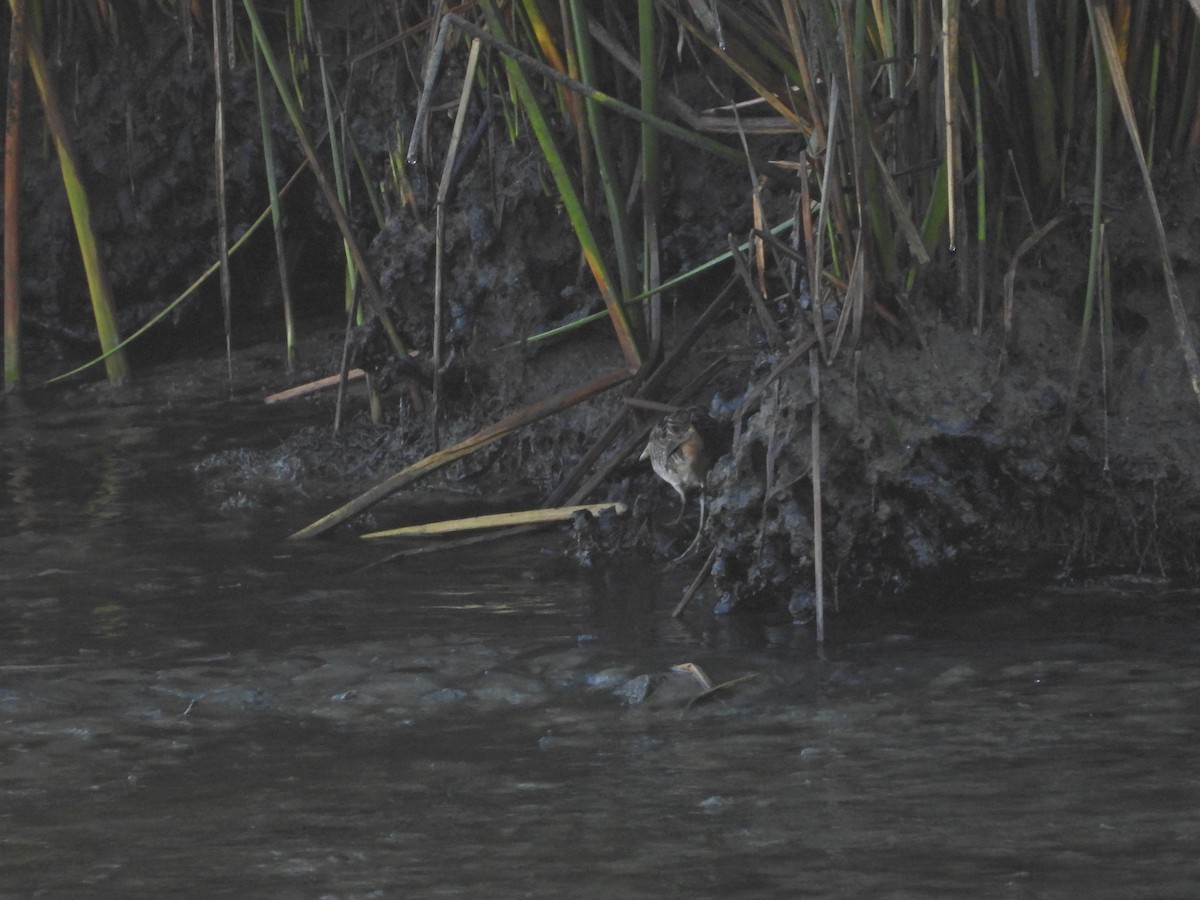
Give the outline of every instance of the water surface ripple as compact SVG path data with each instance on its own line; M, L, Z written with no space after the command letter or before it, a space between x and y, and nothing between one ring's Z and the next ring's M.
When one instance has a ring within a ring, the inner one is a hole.
M381 553L344 536L297 546L282 537L329 506L297 484L226 502L194 474L204 455L286 431L301 412L264 413L253 396L230 401L203 381L185 404L159 390L79 393L4 407L0 445L0 896L548 897L1193 897L1200 880L1199 593L1155 584L1076 588L1030 585L960 587L868 615L836 615L823 659L803 630L714 620L699 604L680 622L668 618L683 577L638 561L595 574L560 562L554 532L521 542L356 571ZM698 681L671 668L690 661L716 681L755 676L697 703Z

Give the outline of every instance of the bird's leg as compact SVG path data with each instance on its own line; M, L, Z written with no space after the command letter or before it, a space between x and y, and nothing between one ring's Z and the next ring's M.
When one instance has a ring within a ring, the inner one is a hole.
M705 520L705 514L706 506L705 493L702 487L699 498L700 506L700 519L697 531L692 541L682 554L676 558L673 562L678 563L692 554L697 547L701 539Z
M682 522L686 509L686 494L682 486L674 485L675 489L679 494L681 499L681 507L679 513L673 522L676 526Z

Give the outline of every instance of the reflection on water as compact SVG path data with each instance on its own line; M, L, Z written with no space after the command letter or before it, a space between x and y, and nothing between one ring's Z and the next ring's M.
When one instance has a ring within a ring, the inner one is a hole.
M1200 874L1199 594L1147 586L1122 588L990 587L906 604L855 623L839 616L824 660L804 632L713 620L698 603L683 622L668 618L680 586L648 569L582 573L541 552L555 537L355 572L380 552L343 538L297 546L279 538L325 508L301 497L227 510L192 477L202 431L234 444L268 427L255 403L194 399L187 413L160 414L158 400L65 398L25 414L6 406L0 438L0 894L415 897L1155 897L1192 895ZM718 683L753 671L758 677L690 706L699 684L671 666L693 661Z

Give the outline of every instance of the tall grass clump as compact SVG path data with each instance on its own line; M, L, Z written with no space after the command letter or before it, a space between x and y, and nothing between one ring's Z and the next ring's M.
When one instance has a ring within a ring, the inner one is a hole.
M347 13L373 16L378 43L353 47L352 31L316 15L308 3L244 0L226 24L225 52L236 66L262 62L344 242L348 296L360 294L399 356L410 352L387 314L388 303L367 264L347 208L368 203L377 224L392 192L421 214L408 172L418 158L432 171L446 152L444 132L429 127L430 96L448 55L460 64L468 50L464 35L483 41L487 53L475 76L499 139L530 142L541 156L626 364L638 367L661 359L663 282L684 273L662 272L663 243L674 223L662 160L703 152L744 182L751 218L727 226L748 249L739 266L751 301L746 310L773 336L772 308L808 311L798 339L815 338L827 364L874 322L892 329L911 312L933 307L979 332L1003 322L1000 280L1026 239L1062 214L1077 183L1093 182L1091 234L1098 235L1108 160L1131 160L1145 171L1144 190L1152 197L1151 165L1185 158L1200 146L1200 30L1193 5L1135 0L1030 3L888 0L707 0L703 3L651 0L596 4L574 1L372 2ZM392 121L374 123L381 134L397 135L411 121L411 137L397 144L382 167L359 152L348 124L349 81L367 65L387 74L399 106ZM116 346L115 319L87 229L86 200L71 190L102 340ZM1163 250L1169 314L1191 368L1195 353ZM320 154L309 130L322 107L330 146ZM266 122L273 99L260 92L264 154L274 150ZM286 26L272 37L262 25L260 4ZM53 85L33 64L49 117ZM340 73L326 64L333 46L351 63ZM693 79L686 98L677 92L680 71ZM110 377L124 372L119 354L111 355ZM713 259L729 250L723 241L708 249ZM63 149L64 178L71 181L69 152ZM288 313L287 341L296 340Z

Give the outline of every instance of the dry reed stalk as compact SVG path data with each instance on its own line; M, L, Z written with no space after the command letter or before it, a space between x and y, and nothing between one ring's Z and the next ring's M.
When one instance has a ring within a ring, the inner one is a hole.
M1171 256L1167 237L1145 154L1143 150L1129 89L1107 9L1087 4L1088 15L1094 17L1095 28L1108 63L1109 73L1135 154L1147 199L1150 204L1163 274L1166 282L1169 304L1193 392L1200 404L1200 357L1197 352L1190 322L1183 303ZM1200 6L1200 0L1192 0L1194 5Z
M1003 303L1004 353L1008 351L1014 324L1015 279L1019 264L1024 256L1046 236L1053 229L1067 220L1068 215L1059 215L1043 225L1030 235L1024 239L1014 254L1004 277L1003 284L1004 299Z
M326 388L338 385L343 379L342 374L335 374L284 390L267 396L264 400L264 404L271 404L300 397ZM346 375L346 380L356 380L366 376L364 370L355 368L350 370Z
M626 504L610 502L498 513L406 526L363 534L361 539L375 539L391 537L425 537L474 530L489 530L521 525L538 525L570 520L577 512L586 512L594 516L609 512L624 516L628 510Z
M681 616L711 571L717 557L717 547L714 546L705 561L700 568L679 602L670 614L673 619Z
M816 635L819 645L824 643L823 522L821 495L821 469L820 422L821 400L819 370L819 355L814 348L809 354L809 373L814 399L812 411L811 441L813 504L814 560L814 573L816 628Z
M515 413L448 448L432 454L391 476L353 500L291 535L291 539L310 538L322 533L373 505L398 490L450 463L471 454L521 428L568 408L626 381L636 373L631 369L622 368L609 371L580 387L567 390L525 407Z

